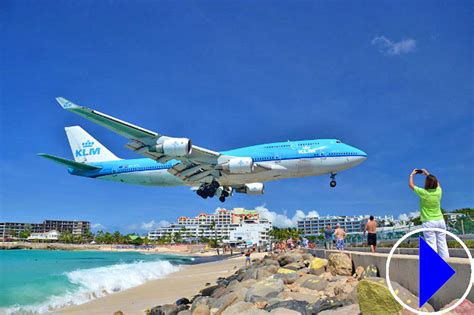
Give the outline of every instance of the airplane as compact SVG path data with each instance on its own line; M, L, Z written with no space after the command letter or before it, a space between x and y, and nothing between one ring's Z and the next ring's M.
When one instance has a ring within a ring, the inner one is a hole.
M199 196L205 199L217 196L222 203L234 193L257 195L264 193L264 182L282 179L324 175L330 175L330 187L336 187L335 177L338 172L352 168L364 162L368 156L364 151L344 143L336 139L321 139L279 142L250 146L219 152L195 146L189 138L170 137L132 124L92 109L77 105L61 97L55 98L63 109L79 115L128 139L125 147L146 157L137 159L121 159L114 154L79 126L64 127L74 157L74 161L43 153L38 155L68 167L68 172L73 175L131 184L159 186L191 186Z

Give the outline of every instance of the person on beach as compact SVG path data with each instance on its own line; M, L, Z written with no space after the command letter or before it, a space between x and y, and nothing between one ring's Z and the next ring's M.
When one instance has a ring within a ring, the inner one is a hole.
M423 228L439 228L446 231L446 226L443 215L441 211L440 203L442 196L442 190L436 177L428 172L426 169L414 169L409 177L409 187L419 196L420 202L420 217ZM449 253L445 233L432 231L425 231L423 233L425 241L443 258L449 258ZM422 174L426 176L424 186L424 188L419 187L414 184L413 178L415 174Z
M333 232L334 232L329 224L325 227L324 231L325 241L325 249L333 249Z
M371 215L368 222L365 227L364 234L367 232L367 239L368 247L369 245L373 254L376 250L376 245L377 237L376 232L377 224L374 218L375 217Z
M335 231L334 234L336 242L336 249L341 251L344 250L344 238L346 234L346 233L340 226L338 223Z
M245 266L250 266L251 264L251 251L249 248L245 254Z

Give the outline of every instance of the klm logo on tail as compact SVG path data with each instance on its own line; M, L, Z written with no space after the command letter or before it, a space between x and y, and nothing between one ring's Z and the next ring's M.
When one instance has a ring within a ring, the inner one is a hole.
M94 155L99 155L100 153L100 147L93 148L95 142L88 140L87 141L82 143L82 149L76 149L75 152L75 157L82 157Z

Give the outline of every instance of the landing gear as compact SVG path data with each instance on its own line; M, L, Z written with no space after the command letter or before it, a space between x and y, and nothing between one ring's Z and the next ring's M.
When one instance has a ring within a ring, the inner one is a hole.
M230 196L230 192L225 188L223 188L221 195L219 198L219 199L221 202L225 202L226 198Z
M336 187L337 184L335 179L336 173L331 173L330 179L331 177L330 186L331 187L333 188Z
M212 198L216 193L216 192L220 185L219 184L217 181L214 181L210 183L203 183L196 192L198 195L204 199L209 198L207 197Z

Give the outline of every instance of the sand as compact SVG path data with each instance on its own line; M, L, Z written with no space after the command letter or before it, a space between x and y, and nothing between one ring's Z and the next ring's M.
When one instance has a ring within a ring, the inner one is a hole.
M55 312L59 314L112 314L118 310L122 311L125 315L134 314L138 314L143 315L146 310L161 304L173 303L178 299L182 297L186 297L190 299L209 283L214 284L218 277L225 277L231 275L239 268L245 264L245 257L240 256L214 262L183 266L180 270L174 273L170 274L165 278L151 281L139 286L109 295L105 297L80 305L68 307ZM262 258L266 253L254 253L251 258Z

